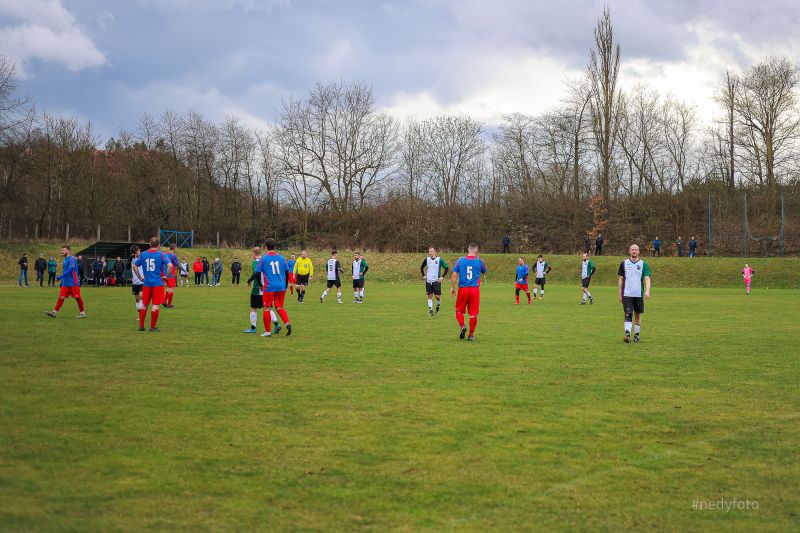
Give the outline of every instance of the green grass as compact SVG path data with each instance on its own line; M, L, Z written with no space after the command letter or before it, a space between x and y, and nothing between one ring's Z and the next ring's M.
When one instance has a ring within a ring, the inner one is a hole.
M365 305L340 304L316 302L321 286L312 286L305 304L287 303L295 334L268 339L239 333L248 321L246 288L178 288L174 309L162 311L160 334L138 333L129 289L83 289L89 320L75 320L76 304L68 300L58 320L43 315L54 303L55 290L0 288L0 527L4 530L221 530L552 530L789 531L800 523L798 495L800 430L797 291L755 289L751 297L732 289L660 289L657 278L638 346L622 344L621 310L612 288L596 288L594 306L578 306L579 287L552 284L545 300L515 307L508 284L485 283L476 343L459 342L450 296L445 296L442 317L428 318L421 284L368 283ZM692 510L692 500L715 501L758 500L759 510Z

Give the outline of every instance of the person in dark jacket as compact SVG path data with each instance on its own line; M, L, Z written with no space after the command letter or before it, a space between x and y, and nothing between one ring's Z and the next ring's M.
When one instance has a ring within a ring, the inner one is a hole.
M82 256L83 255L78 255L76 259L77 260L79 275L79 281L80 285L85 285L90 278L90 265L88 259Z
M689 257L695 257L697 252L698 242L694 236L693 235L688 243Z
M231 266L232 284L239 285L240 281L240 276L242 265L238 258L235 258Z
M28 262L27 253L23 253L22 257L20 258L18 262L20 269L18 280L19 287L22 287L23 279L26 287L30 286L29 285L28 280Z
M40 253L38 258L36 259L35 263L36 279L39 283L40 287L43 287L44 279L44 273L47 267L47 263L44 257L43 253Z
M604 243L604 239L602 233L599 233L595 241L595 255L602 255L602 248Z
M653 248L652 255L653 256L657 256L655 255L661 256L660 250L661 246L661 242L658 236L656 236L652 243Z
M93 276L95 286L99 286L101 282L103 265L99 257L96 257L92 264Z
M53 286L55 285L57 269L57 263L54 257L52 255L47 262L48 278L48 286Z
M116 285L120 286L124 285L124 277L125 265L120 256L118 256L115 263L114 268L114 272L116 279Z
M676 243L677 247L677 252L679 257L683 257L685 254L684 246L684 242L681 236L678 236Z
M503 237L502 241L503 249L503 253L510 253L510 244L511 240L509 235L507 234Z
M206 257L203 257L202 261L203 269L203 279L202 283L210 286L209 278L210 264Z

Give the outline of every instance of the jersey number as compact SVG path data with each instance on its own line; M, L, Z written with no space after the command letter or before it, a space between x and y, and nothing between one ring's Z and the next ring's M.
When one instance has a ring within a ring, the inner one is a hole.
M271 261L270 264L271 271L273 275L277 275L280 274L279 266L279 262L277 261Z
M146 268L149 272L154 272L156 269L155 264L155 260L151 258L149 258L145 260Z
M466 269L466 276L468 280L471 280L473 277L473 267L471 266L467 266Z

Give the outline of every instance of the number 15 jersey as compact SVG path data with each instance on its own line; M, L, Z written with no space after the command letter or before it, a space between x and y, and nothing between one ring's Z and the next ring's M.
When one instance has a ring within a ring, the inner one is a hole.
M486 268L484 262L475 256L465 256L458 259L455 263L453 270L459 277L458 287L476 287L480 286L480 276L486 272Z

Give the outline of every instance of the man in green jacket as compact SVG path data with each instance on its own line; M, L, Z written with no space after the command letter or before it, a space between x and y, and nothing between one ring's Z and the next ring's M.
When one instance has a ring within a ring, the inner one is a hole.
M580 303L581 305L585 305L588 296L590 306L593 303L593 299L589 291L589 287L592 275L596 272L596 268L593 262L588 257L588 253L583 253L582 260L581 273L583 297Z

